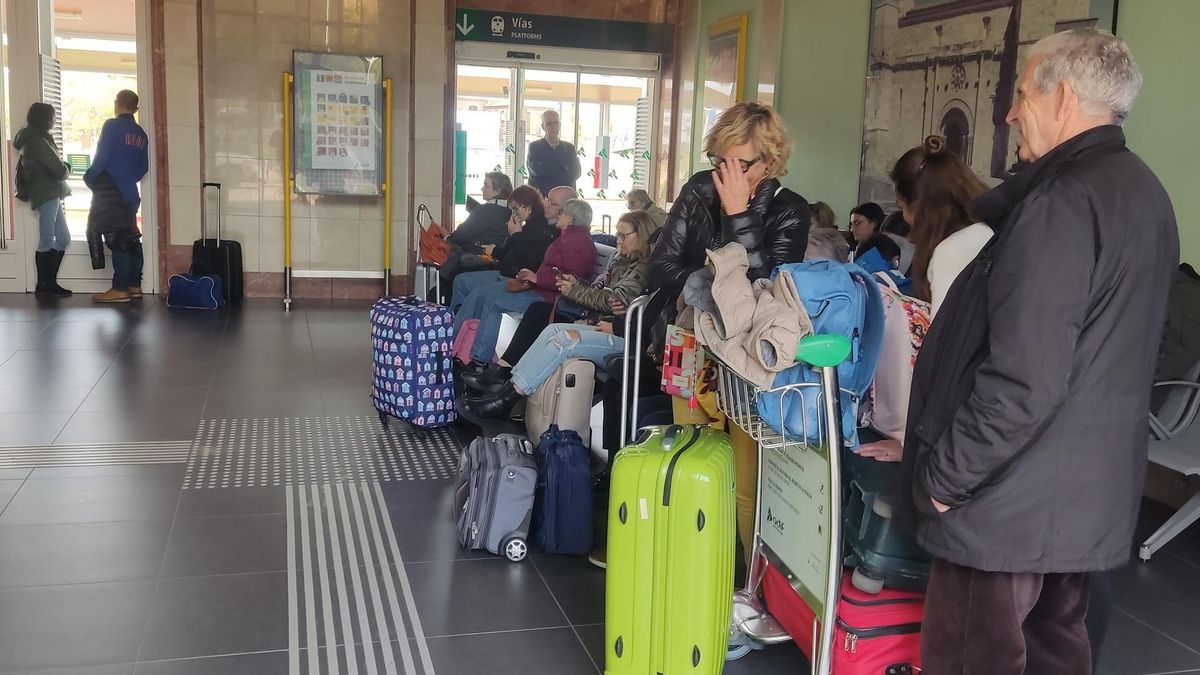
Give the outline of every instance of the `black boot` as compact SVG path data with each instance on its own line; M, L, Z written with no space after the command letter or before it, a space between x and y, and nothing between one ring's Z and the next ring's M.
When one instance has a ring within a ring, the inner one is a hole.
M47 286L53 296L60 297L67 297L73 295L72 291L64 288L57 283L58 273L65 255L65 251L52 249L49 253L49 260L47 264L48 273Z
M467 398L462 405L464 415L469 419L481 419L504 420L509 418L514 407L523 397L509 381L498 391L493 394L484 394L479 398Z
M35 292L36 297L41 298L46 298L53 297L53 287L48 284L49 274L49 267L51 263L52 251L40 252L35 252L35 262L37 277Z
M481 392L493 393L499 391L510 378L511 369L494 363L481 373L464 372L461 377L464 384L470 389Z

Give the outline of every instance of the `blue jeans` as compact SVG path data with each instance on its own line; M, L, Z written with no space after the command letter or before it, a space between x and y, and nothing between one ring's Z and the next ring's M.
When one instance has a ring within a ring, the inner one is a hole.
M503 280L479 287L467 297L460 309L455 315L455 326L456 332L466 320L477 318L480 322L471 354L473 360L482 363L490 363L494 358L500 325L504 314L509 312L522 313L533 303L544 299L540 292L532 290L509 292L506 287L507 281Z
M141 241L124 250L111 249L114 270L112 288L116 290L127 290L132 287L140 287L142 280L142 274L144 261Z
M592 326L556 323L546 327L531 347L512 370L511 379L516 389L526 395L532 395L568 359L579 358L588 360L603 368L606 356L623 353L624 343L622 338L601 332Z
M52 250L65 251L71 240L71 234L67 225L62 199L56 198L43 203L34 210L38 213L39 229L39 235L37 251L42 253Z
M453 279L451 309L457 312L471 294L479 288L490 285L502 280L500 272L492 270L485 270L459 274Z

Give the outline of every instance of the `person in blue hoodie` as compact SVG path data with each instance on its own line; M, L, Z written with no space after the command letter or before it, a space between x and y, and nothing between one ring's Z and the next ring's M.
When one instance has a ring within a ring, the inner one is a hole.
M138 94L124 89L116 95L114 105L115 117L105 122L91 167L83 178L93 194L88 218L87 237L93 268L102 270L105 265L104 245L111 249L113 261L113 281L111 290L92 296L93 301L99 303L128 303L133 298L142 298L141 282L144 263L140 232L136 220L140 199L138 184L148 171L148 136L134 118L139 106Z

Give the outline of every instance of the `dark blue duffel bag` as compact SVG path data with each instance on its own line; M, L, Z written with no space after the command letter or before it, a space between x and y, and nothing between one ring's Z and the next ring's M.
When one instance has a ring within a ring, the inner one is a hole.
M561 431L557 425L552 425L541 437L535 453L539 469L532 523L536 543L547 554L583 555L591 551L593 543L593 488L590 473L590 453L577 432L571 430Z
M218 276L182 274L170 276L168 283L167 306L174 308L203 309L216 310L224 304L222 279Z

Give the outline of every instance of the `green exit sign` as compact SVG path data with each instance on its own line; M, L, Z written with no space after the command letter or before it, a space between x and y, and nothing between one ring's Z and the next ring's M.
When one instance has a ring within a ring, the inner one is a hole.
M456 12L455 41L486 42L657 53L663 53L670 49L674 29L671 25L588 19L460 8Z

